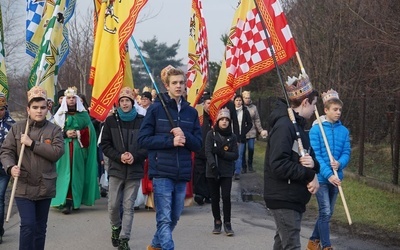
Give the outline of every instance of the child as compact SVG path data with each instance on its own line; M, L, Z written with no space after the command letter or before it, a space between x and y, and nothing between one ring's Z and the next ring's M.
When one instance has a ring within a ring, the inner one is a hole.
M231 195L232 179L235 168L235 161L238 157L237 137L232 132L230 114L229 110L226 108L219 111L214 129L207 133L205 144L205 152L207 160L206 175L209 187L211 199L213 218L214 216L214 229L212 232L215 234L220 234L222 225L219 202L220 204L220 194L222 194L224 222L224 228L225 232L228 236L232 236L234 233L231 226L231 203L230 199Z
M315 121L310 131L310 139L311 145L315 152L317 160L320 164L320 172L318 175L318 179L320 187L316 195L319 208L319 216L307 246L308 250L320 249L318 244L322 244L322 249L326 250L333 249L329 238L330 232L329 225L331 217L333 213L336 200L338 193L338 189L344 176L342 171L347 165L350 159L351 145L350 147L349 131L339 120L341 115L343 104L339 97L337 92L331 89L327 92L322 94L325 116L321 116L320 118L333 158L331 162L317 121ZM338 177L335 176L333 169L337 171Z

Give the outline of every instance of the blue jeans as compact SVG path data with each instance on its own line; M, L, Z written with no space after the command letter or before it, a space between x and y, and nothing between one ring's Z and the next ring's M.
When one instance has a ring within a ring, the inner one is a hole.
M239 174L241 173L243 157L243 153L245 148L245 144L243 143L239 143L238 148L238 149L239 156L235 163L235 174Z
M246 143L244 146L242 164L242 166L246 166L246 147L248 152L247 166L249 170L253 170L253 164L252 166L254 153L255 147L255 138L248 138L247 140L246 138Z
M312 234L311 238L312 240L319 239L323 247L327 247L331 246L330 237L330 220L333 213L338 193L338 188L332 184L320 183L320 187L316 194L316 196L319 208L319 215Z
M48 217L51 199L38 200L34 201L29 199L16 197L15 198L19 213L21 221L20 229L19 250L43 250L45 246L45 242L47 226Z
M156 222L157 230L152 241L152 246L155 247L161 248L164 250L174 250L174 243L172 237L172 233L179 219L184 207L184 201L186 194L186 181L175 181L171 179L167 178L153 178L152 182L153 184L154 198L156 214Z
M294 210L288 209L270 209L271 212L274 218L277 229L274 237L274 241L273 250L284 250L282 249L301 250L300 237L301 223L302 217L302 213Z
M0 166L0 236L3 236L4 232L4 224L5 206L5 195L10 178L11 177L7 175L2 168L1 164Z

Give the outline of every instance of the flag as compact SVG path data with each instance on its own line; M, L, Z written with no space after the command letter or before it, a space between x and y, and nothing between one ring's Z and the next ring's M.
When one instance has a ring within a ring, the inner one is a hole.
M193 107L195 107L199 101L207 85L208 75L208 47L206 25L205 20L202 13L202 4L201 0L192 0L190 24L189 40L188 45L188 56L187 87L188 96L187 98Z
M93 85L91 104L91 109L90 113L92 117L101 121L105 120L109 111L112 107L116 100L123 84L126 61L126 45L133 31L139 13L142 8L147 2L147 0L115 1L104 2L101 0L96 0L97 22L95 33L94 47L93 52L90 75L89 84Z
M285 17L281 6L278 0L251 0L240 2L234 16L230 31L225 53L217 83L214 92L210 107L210 116L214 120L220 108L227 103L239 88L249 84L250 79L271 70L275 67L266 35L270 38L276 59L279 65L283 64L291 58L296 53L297 49L293 38Z
M34 60L29 79L28 84L28 89L29 89L36 85L43 87L47 92L47 97L55 97L55 87L57 80L58 71L59 47L63 39L62 32L63 27L62 18L63 14L62 11L64 8L63 4L66 1L58 0L56 1L51 17L48 22L40 44L38 52Z
M56 0L27 0L27 4L26 37L26 53L35 58L40 48L40 44L47 25L52 16L56 4ZM63 38L59 46L59 59L58 59L60 68L66 59L69 52L68 33L67 23L71 18L75 10L76 0L62 0L60 6L62 6L61 12L63 12L63 23L64 27L62 30L62 36Z
M4 93L8 100L9 92L8 83L6 74L5 59L4 39L3 25L2 18L1 5L0 7L0 92Z

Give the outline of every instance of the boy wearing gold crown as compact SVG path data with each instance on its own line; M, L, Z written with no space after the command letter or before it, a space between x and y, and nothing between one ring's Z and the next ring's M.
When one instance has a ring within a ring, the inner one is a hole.
M145 160L147 156L147 151L138 146L137 139L140 127L144 117L138 113L134 106L134 97L133 90L127 86L121 89L118 102L119 106L114 116L109 116L106 120L103 128L102 137L100 145L105 155L109 158L110 162L108 171L109 179L108 204L108 208L111 225L112 233L111 237L112 245L120 250L126 250L130 249L128 242L131 236L131 232L134 214L134 204L137 197L140 182L144 175L143 168ZM120 216L121 201L122 199L123 210L122 219Z
M206 173L207 181L211 196L211 203L214 220L214 228L212 232L214 234L220 234L222 226L223 224L226 235L233 236L234 232L231 225L231 197L232 179L235 168L235 162L239 156L238 145L238 141L236 136L232 131L230 112L227 108L219 110L214 128L210 131L207 134L205 142L205 153L207 158ZM223 215L224 219L222 224L221 216L220 203L220 197L222 197L223 207Z
M2 145L0 156L3 167L7 174L19 179L15 193L15 199L18 209L21 221L20 230L19 249L44 249L48 216L51 198L55 196L56 188L56 161L62 156L64 152L62 131L59 127L46 120L47 111L48 113L46 91L40 87L36 86L28 91L28 104L27 108L28 116L28 121L21 121L13 125ZM22 145L26 145L22 156L20 155ZM20 157L23 157L20 168L17 164ZM29 122L29 131L25 131L26 123Z
M10 116L8 110L7 100L4 93L0 92L0 147L5 139L11 127L15 122ZM5 173L1 164L0 165L0 245L2 242L2 237L4 234L4 223L5 195L10 178L10 176Z
M301 219L312 194L316 193L319 187L316 173L319 173L319 164L311 147L308 136L304 130L306 123L306 119L310 119L314 111L318 93L313 88L307 76L301 76L300 77L288 82L285 87L289 98L289 105L282 99L278 100L275 108L271 113L268 119L269 130L264 168L264 198L266 205L274 218L277 229L274 239L273 250L290 249L301 249L300 239ZM293 110L295 120L298 126L297 132L288 114L288 106ZM300 137L303 145L306 152L302 151L302 147L299 146L297 133Z
M186 193L186 184L191 180L192 172L192 152L200 151L202 144L202 138L198 115L197 111L182 97L186 84L185 75L183 71L170 66L162 70L161 77L168 91L164 96L166 108L173 121L169 121L166 111L158 98L149 108L139 131L138 141L140 146L148 149L149 171L149 178L152 179L156 214L157 229L151 244L147 248L148 250L157 249L174 249L174 242L172 238L172 233L178 221L183 210Z
M97 140L95 130L88 113L78 95L76 87L69 87L66 91L60 107L54 116L54 122L61 127L65 139L64 143L65 153L57 163L57 190L56 197L51 201L51 206L58 207L63 207L63 214L70 214L72 209L79 209L82 204L89 206L94 205L96 199L100 199L98 180L97 149Z
M314 122L309 134L312 148L314 149L317 159L320 164L320 172L318 175L318 179L320 187L316 195L319 208L319 215L312 234L307 246L307 250L318 250L320 244L323 250L327 250L332 249L330 239L330 219L333 213L338 193L338 186L340 186L344 176L343 170L348 164L350 159L351 149L349 131L340 121L343 104L337 92L332 89L322 94L325 115L321 116L320 120L323 128L334 160L331 162L323 139L318 120ZM338 177L335 176L333 170L337 171Z

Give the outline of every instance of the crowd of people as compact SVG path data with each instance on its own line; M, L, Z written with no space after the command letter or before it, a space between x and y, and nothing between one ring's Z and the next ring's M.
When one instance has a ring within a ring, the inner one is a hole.
M319 94L313 88L307 76L292 78L285 84L288 100L278 99L275 107L268 118L268 130L263 128L257 108L252 102L250 91L235 95L218 113L214 122L210 117L209 108L213 96L205 92L202 99L203 112L199 115L185 98L186 88L185 74L182 70L169 65L161 71L161 79L168 92L158 94L146 87L143 92L127 87L122 88L119 93L116 107L103 122L92 120L85 96L78 93L75 86L59 91L56 105L41 86L28 90L27 120L16 122L10 117L6 96L0 92L0 245L4 234L5 195L11 176L17 181L15 199L21 220L19 249L44 249L48 216L51 207L67 215L84 205L92 207L101 196L108 198L108 211L110 223L111 244L121 250L129 249L134 211L140 204L139 197L145 195L146 199L151 199L150 207L156 211L156 229L152 242L147 246L147 250L174 249L173 232L183 211L188 193L188 181L193 183L193 199L198 205L211 204L213 225L210 231L214 234L220 234L223 228L227 236L234 236L231 220L231 196L232 182L240 180L240 175L254 172L253 161L255 141L259 136L267 141L264 168L264 197L266 205L273 215L276 226L273 249L300 249L300 232L302 216L311 195L315 194L320 208L317 222L306 249L333 249L330 242L329 224L343 176L343 171L350 159L350 148L349 131L339 122L343 105L336 91L330 90L322 94L325 115L312 125L309 136L305 129L306 120L312 117ZM99 178L107 171L108 192L99 188ZM323 142L324 130L327 136L328 148Z

